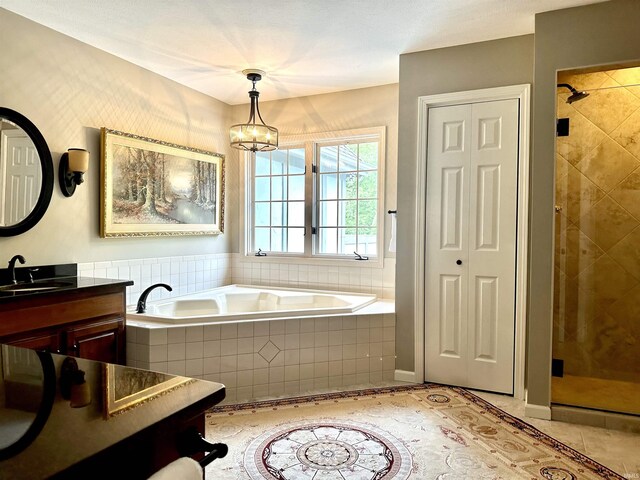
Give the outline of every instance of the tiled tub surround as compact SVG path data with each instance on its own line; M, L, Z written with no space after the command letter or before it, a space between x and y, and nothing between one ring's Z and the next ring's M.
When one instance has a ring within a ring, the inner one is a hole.
M395 313L361 314L353 315L270 320L223 324L176 327L156 324L152 326L130 321L127 330L127 364L131 366L219 382L227 387L226 402L244 401L272 396L295 395L318 389L337 389L359 385L368 385L394 380L395 360ZM393 312L393 302L379 302L369 311L382 312Z
M82 263L78 264L78 276L132 280L135 284L127 289L127 305L135 305L141 292L149 286L156 283L168 283L173 289L172 293L162 289L156 289L149 295L149 300L156 300L222 286L231 283L230 254L218 254L153 258Z
M262 258L258 259L239 254L224 253L220 254L165 257L78 263L78 275L90 277L133 280L135 284L127 289L127 305L135 305L142 290L155 283L167 283L174 289L171 293L163 289L156 289L149 295L149 301L190 293L235 283L240 284L330 290L376 294L380 298L391 299L395 297L395 258L384 259L384 269L372 264L363 265L355 261L340 265L334 264L311 263L299 258L289 259Z
M326 290L335 290L349 292L371 293L376 295L380 298L395 299L395 258L385 258L383 269L373 263L355 261L347 261L335 262L318 260L314 261L296 258L250 257L238 254L232 254L232 283L243 284Z

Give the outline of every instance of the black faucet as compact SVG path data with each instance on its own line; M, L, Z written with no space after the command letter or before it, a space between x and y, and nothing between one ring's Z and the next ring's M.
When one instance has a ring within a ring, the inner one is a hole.
M163 283L159 283L152 285L143 291L138 300L137 305L136 313L145 313L146 307L146 301L148 296L152 290L158 287L162 287L168 290L168 291L172 291L171 286Z
M8 267L11 278L11 280L13 284L17 284L16 276L15 271L15 265L17 260L21 263L19 264L25 264L25 258L21 255L14 255L16 256L12 257L8 264Z

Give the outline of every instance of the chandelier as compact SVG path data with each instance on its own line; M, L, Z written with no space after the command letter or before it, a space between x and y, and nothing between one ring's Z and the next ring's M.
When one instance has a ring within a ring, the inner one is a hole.
M259 110L258 101L259 93L256 89L256 83L261 80L265 72L260 70L253 69L249 69L242 72L253 85L252 90L248 92L251 102L249 120L245 123L237 124L230 126L230 145L234 148L252 152L261 151L270 151L278 148L278 130L274 127L267 125L262 118ZM256 114L260 122L256 123Z

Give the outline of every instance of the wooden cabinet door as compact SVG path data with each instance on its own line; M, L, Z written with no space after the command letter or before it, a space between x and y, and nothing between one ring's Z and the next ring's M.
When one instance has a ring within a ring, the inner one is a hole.
M25 335L20 338L13 340L3 341L1 342L18 347L54 353L62 353L62 343L60 337L60 333L56 330L51 330L53 331L39 333L31 335Z
M125 326L125 322L124 318L120 317L111 319L98 321L74 327L71 327L66 330L66 336L67 350L69 354L82 358L110 363L124 364L125 358L125 339L124 334Z

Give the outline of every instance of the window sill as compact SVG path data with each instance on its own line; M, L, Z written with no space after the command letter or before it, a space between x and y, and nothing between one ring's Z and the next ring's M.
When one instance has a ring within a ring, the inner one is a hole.
M338 258L332 257L328 258L299 256L293 255L278 255L270 253L265 256L257 256L254 254L246 254L242 255L243 260L247 261L267 263L294 264L302 264L322 266L356 267L369 268L384 268L384 257L375 257L368 260L357 260L353 257L343 258Z

